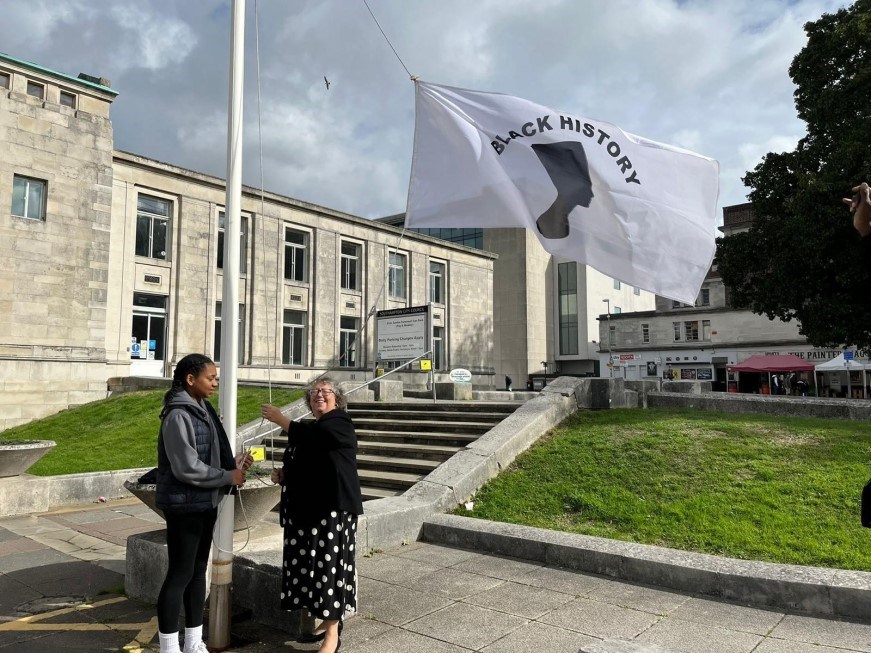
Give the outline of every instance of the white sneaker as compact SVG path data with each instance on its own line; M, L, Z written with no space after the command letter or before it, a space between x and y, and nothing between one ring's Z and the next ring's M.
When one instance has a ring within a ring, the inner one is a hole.
M185 646L184 653L209 653L208 649L205 643L201 639L194 647L190 649Z

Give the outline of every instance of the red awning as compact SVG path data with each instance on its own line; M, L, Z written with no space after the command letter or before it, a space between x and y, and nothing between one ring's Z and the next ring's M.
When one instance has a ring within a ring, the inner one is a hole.
M742 363L734 365L727 366L727 371L750 372L779 372L812 371L816 368L814 365L794 355L788 354L783 355L756 355L752 356Z

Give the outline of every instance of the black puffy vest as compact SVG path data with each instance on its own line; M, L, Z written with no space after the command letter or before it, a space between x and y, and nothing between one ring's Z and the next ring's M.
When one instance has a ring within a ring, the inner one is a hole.
M163 443L163 431L161 427L158 443L158 461L156 505L166 513L176 514L181 513L204 512L212 509L213 498L218 489L198 487L178 480L174 475ZM212 432L209 424L196 410L180 407L172 410L184 410L190 415L194 429L198 459L207 465L211 465ZM220 436L220 423L212 412L214 420Z

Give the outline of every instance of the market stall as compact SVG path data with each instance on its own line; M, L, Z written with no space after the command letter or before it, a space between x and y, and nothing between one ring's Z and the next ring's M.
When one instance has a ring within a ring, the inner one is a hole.
M823 379L829 376L829 383L820 385L829 389L830 396L843 396L851 398L868 398L868 370L871 370L871 360L864 358L848 358L851 352L846 352L829 361L816 365L814 374L815 378L817 373L821 374ZM861 381L858 377L861 372Z
M734 383L730 380L729 391L758 392L764 394L770 394L773 383L771 375L782 374L809 374L813 377L814 393L816 395L816 379L814 373L814 365L792 354L782 354L778 355L754 355L741 363L727 366L727 372L734 372L736 376ZM740 374L751 375L749 381L745 381L742 387Z

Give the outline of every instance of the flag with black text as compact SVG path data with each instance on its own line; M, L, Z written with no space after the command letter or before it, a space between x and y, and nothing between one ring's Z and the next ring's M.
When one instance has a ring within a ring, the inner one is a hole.
M513 96L441 86L417 81L414 150L405 227L519 227L531 229L548 252L562 259L579 261L632 286L689 304L693 303L714 256L719 167L716 160L630 134L609 123L570 115Z

